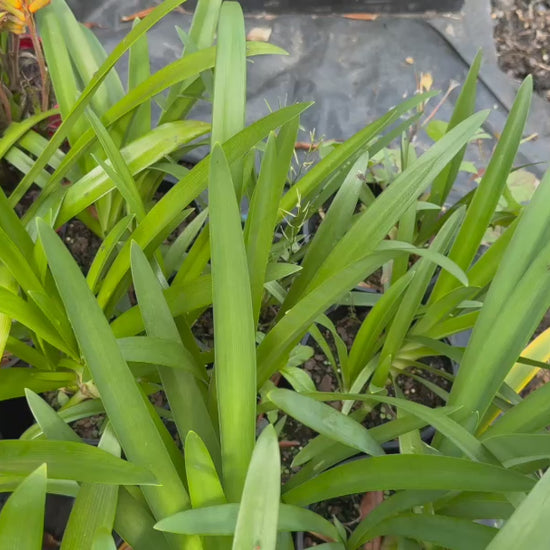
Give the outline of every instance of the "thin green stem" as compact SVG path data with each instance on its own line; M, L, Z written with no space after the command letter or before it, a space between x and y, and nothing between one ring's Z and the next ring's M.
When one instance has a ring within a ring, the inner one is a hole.
M29 29L29 33L32 41L36 56L40 74L42 87L41 92L41 107L42 111L46 111L49 106L49 78L45 59L39 37L36 29L36 25L32 14L28 11L27 16L27 22Z

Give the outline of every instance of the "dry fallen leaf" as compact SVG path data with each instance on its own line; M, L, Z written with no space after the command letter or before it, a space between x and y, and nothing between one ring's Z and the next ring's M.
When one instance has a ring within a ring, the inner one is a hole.
M299 141L295 143L295 149L297 150L314 151L318 149L319 145L314 143L304 142Z
M410 65L413 65L415 61L413 57L407 57L405 60L406 63Z
M272 33L272 29L267 27L255 27L248 32L247 39L249 41L264 42L268 42L270 38Z
M432 73L421 73L419 87L422 92L426 91L426 92L430 91L433 85L433 78L431 74Z
M104 29L107 28L103 26L98 23L92 22L84 22L83 24L86 28L91 29Z
M347 19L365 21L375 21L379 16L378 14L366 13L355 13L351 14L344 14L341 16Z
M122 17L121 20L123 22L131 22L138 18L141 19L145 17L151 13L155 8L154 7L150 7L130 15Z
M296 447L300 445L300 442L296 440L289 441L285 440L279 442L279 446L281 449L284 448L289 448Z

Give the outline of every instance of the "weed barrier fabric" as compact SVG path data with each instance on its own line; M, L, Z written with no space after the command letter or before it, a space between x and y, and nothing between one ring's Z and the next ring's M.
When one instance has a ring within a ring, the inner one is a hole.
M481 47L485 54L478 94L478 109L491 109L491 114L484 130L493 136L499 136L518 86L498 69L492 34L489 0L465 0L462 12L430 14L380 14L373 20L350 19L342 15L344 11L357 12L359 2L332 1L339 8L331 15L315 13L283 13L261 14L245 10L247 33L269 35L269 41L288 50L289 56L263 56L249 63L248 103L247 120L251 122L282 106L298 102L315 100L315 105L303 114L301 140L310 141L312 131L316 139L346 139L399 103L416 92L422 74L430 76L423 81L445 93L453 83L462 83L477 50ZM96 34L109 52L132 27L122 19L152 6L151 0L107 0L91 3L86 0L68 0L80 22L92 23ZM184 12L174 11L149 32L149 45L153 72L175 60L183 49L174 26L189 30L191 4L183 3ZM536 134L536 138L523 145L516 164L543 163L530 168L540 175L546 169L550 140L550 106L540 98L534 97L533 112L525 135ZM485 140L470 152L470 160L482 168L494 145L494 140ZM440 107L434 118L449 121L458 93L457 88ZM205 101L197 105L191 117L208 120L211 105ZM467 174L460 183L457 195L463 195L475 185ZM428 147L430 141L421 130L418 136L419 152ZM440 4L453 10L463 3L450 0ZM247 0L250 7L270 3ZM123 76L126 71L125 58L118 68ZM428 113L439 103L437 98L427 108ZM382 3L363 0L362 6ZM275 2L280 8L285 2Z

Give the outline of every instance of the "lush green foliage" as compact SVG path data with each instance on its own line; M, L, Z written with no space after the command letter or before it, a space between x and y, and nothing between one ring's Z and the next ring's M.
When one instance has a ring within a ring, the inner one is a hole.
M135 549L293 549L292 531L311 531L326 542L325 548L352 550L381 535L412 547L483 548L507 544L534 522L527 539L538 549L548 483L537 474L550 461L548 388L544 386L523 400L517 393L550 356L548 332L527 345L550 303L549 174L541 181L530 204L507 219L507 229L477 261L476 254L498 211L520 142L531 99L531 81L526 79L488 166L475 191L451 208L444 208L470 141L478 138L487 113L473 113L480 56L475 60L449 125L439 125L434 145L417 158L414 143L418 112L435 93L417 94L343 143L325 147L318 163L294 178L299 117L308 104L289 105L245 127L246 55L282 53L271 45L246 43L242 12L236 2L199 1L181 59L151 75L147 66L147 30L182 1L167 0L136 26L108 57L92 34L77 23L63 0L54 0L37 17L63 123L49 142L31 130L35 120L12 123L0 140L0 156L25 174L9 197L0 191L0 349L27 364L0 370L0 399L25 396L37 422L17 441L0 441L0 488L13 494L0 515L0 539L9 546L23 523L26 548L40 547L45 492L77 496L61 548L114 549L113 529ZM426 369L420 358L445 355L461 365L450 392L438 390L445 406L434 409L405 399L394 380L411 366ZM306 507L327 499L371 491L396 491L350 532ZM76 216L103 240L86 278L56 232ZM300 450L283 484L278 442L288 415L320 434ZM339 303L368 304L371 308L349 351L326 312ZM333 367L337 385L332 392L320 392L301 364L312 352L299 342L310 333ZM397 170L376 197L364 174L398 137L402 139ZM101 413L106 419L98 450L84 443L68 423ZM210 132L210 154L190 170L177 162ZM369 430L361 423L368 412L382 404L395 411L395 419ZM212 99L212 125L186 118L200 97ZM384 292L375 296L353 290L380 269L385 275ZM193 327L212 310L214 344L199 340ZM309 241L299 238L299 228L320 208L325 216ZM42 191L21 220L13 209L34 184ZM50 390L70 397L57 412L36 394ZM113 67L127 51L131 59L127 91ZM446 337L474 328L466 350L449 345ZM159 200L153 197L167 173L178 181ZM169 410L154 407L147 396L163 389ZM438 432L430 445L419 436L425 425ZM401 454L386 454L383 443L397 439ZM508 520L501 532L475 521ZM160 120L155 125L150 112L154 100L161 106ZM165 421L175 425L184 454L168 431ZM193 211L207 189L209 206ZM293 389L275 387L281 374ZM250 205L244 223L241 204Z

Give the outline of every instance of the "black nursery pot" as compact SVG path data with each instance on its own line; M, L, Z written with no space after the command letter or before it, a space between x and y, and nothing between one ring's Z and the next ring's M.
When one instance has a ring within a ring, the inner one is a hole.
M18 439L34 422L34 418L28 406L26 398L21 397L9 399L0 402L0 439Z

